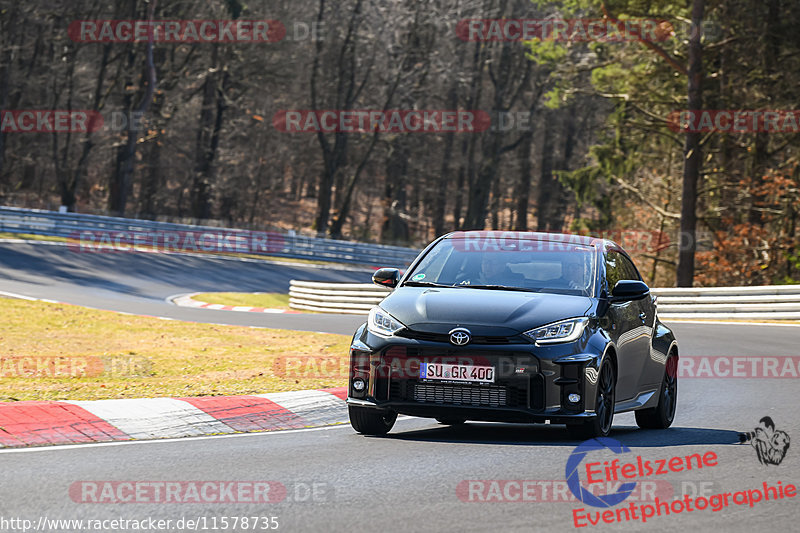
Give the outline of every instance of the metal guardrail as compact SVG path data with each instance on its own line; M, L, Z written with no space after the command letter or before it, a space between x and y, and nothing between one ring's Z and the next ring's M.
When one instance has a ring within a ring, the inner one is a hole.
M711 319L716 318L758 320L800 320L800 285L780 286L732 287L708 288L666 288L652 289L658 296L659 315L663 318L694 318Z
M190 233L199 237L203 235L224 236L225 241L220 250L211 250L220 253L237 253L356 264L360 265L406 267L418 254L420 250L394 246L361 243L296 235L291 232L261 232L224 228L73 213L65 213L0 206L0 232L80 239L81 235L91 236L106 233L113 236L113 244L134 245L140 242L151 242L156 235L176 237ZM173 243L167 240L167 249Z
M322 312L354 314L368 314L369 310L376 305L392 291L372 284L336 283L315 282L290 280L290 307L294 309Z
M660 317L666 319L734 319L757 320L800 320L800 285L781 286L708 288L654 288L650 290L658 297L658 312ZM366 314L392 291L372 284L325 283L291 280L290 285L290 308L335 313Z
M361 243L296 235L292 233L264 232L73 213L67 213L0 206L0 232L39 235L79 240L84 231L94 235L101 233L116 235L118 242L136 246L138 236L146 235L189 234L225 237L222 253L229 244L227 252L368 265L404 267L412 262L420 250L393 246ZM800 320L800 285L777 286L710 288L652 288L653 293L659 297L659 315L663 318L682 318L768 320ZM389 293L387 289L369 284L333 284L293 281L290 291L290 306L297 309L339 313L365 314ZM257 246L236 246L251 243L266 243L263 249Z

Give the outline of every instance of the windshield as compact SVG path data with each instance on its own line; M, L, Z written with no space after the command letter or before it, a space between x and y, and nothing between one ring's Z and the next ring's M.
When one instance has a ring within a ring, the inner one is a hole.
M465 245L465 239L449 238L441 241L425 256L409 275L404 285L458 287L466 287L493 290L524 290L534 292L549 292L594 297L595 252L593 247L548 241L520 241L518 245L499 250L476 251Z

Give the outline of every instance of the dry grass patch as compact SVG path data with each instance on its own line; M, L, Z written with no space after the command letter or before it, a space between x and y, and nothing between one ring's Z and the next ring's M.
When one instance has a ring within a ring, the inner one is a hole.
M288 294L271 293L242 293L220 292L218 293L204 293L193 296L193 299L208 303L235 306L244 306L283 309L289 309L289 298Z
M179 322L88 309L76 306L0 298L3 314L3 326L0 330L0 400L46 400L247 394L344 386L347 382L340 376L310 379L287 378L276 375L279 357L348 357L349 336ZM76 373L69 370L76 367L88 370ZM63 372L52 372L53 367L61 368Z

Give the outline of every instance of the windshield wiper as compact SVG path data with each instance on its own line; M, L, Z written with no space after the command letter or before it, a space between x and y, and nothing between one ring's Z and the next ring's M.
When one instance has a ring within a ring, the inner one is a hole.
M541 289L527 288L511 286L501 285L459 285L456 287L465 288L469 288L491 290L504 290L524 292L540 292Z
M438 283L422 281L408 281L403 284L403 286L426 287L441 287L450 288L453 286Z

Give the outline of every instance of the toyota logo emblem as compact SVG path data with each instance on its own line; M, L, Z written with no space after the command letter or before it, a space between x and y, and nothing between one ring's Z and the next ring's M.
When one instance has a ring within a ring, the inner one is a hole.
M471 334L469 330L462 328L458 328L450 331L450 341L453 345L460 346L466 345L470 342L471 338Z

